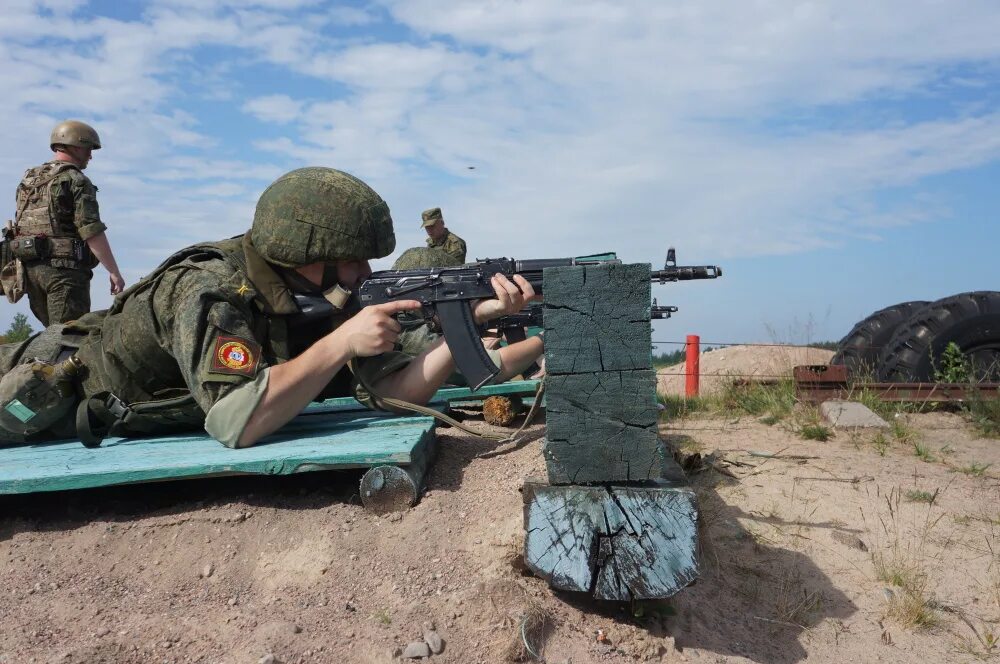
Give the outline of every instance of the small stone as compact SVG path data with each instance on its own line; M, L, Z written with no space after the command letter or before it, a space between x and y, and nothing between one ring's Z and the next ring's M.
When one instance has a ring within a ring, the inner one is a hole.
M393 660L402 656L403 650L401 647L397 646L392 648L388 651L389 660Z
M408 644L404 650L402 656L403 658L412 659L419 659L431 657L431 650L427 643L420 641L416 641Z
M205 564L200 573L201 578L207 578L211 576L214 570L213 565L210 563Z
M232 597L227 602L229 606L235 606L237 602L237 598L236 597Z
M280 664L280 663L276 656L272 654L269 654L262 657L258 660L258 664Z
M100 626L96 631L96 636L101 637L106 636L110 632L109 628L108 628L104 626Z
M444 642L441 636L435 630L430 630L424 633L424 640L433 654L440 654L444 648Z
M292 630L294 634L298 634L302 632L304 630L303 629L300 625L296 624L295 623Z

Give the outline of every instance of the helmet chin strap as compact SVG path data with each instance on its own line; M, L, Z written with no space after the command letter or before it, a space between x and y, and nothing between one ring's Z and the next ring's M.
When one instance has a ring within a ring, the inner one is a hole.
M317 285L305 277L293 268L280 268L281 277L292 291L312 295L322 295L337 311L345 309L349 301L352 291L344 288L337 280L337 271L334 263L326 263L324 267L321 283Z

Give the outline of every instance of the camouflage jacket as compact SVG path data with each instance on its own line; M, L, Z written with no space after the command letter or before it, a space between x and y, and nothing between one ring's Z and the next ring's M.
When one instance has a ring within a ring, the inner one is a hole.
M127 403L153 401L191 392L201 417L218 401L241 385L253 380L261 370L299 355L331 327L316 331L295 322L299 310L284 280L255 252L248 235L210 244L195 245L177 253L146 277L121 294L80 347L78 355L88 370L82 386L87 397L108 391ZM410 360L399 353L390 353L357 360L356 367L367 385L404 366ZM366 402L370 400L358 378L345 366L317 398L353 395ZM331 323L334 329L351 315L345 312Z
M446 233L443 237L436 241L432 238L428 237L426 240L428 247L439 248L454 257L461 263L465 263L466 253L466 244L462 239L450 231L446 231Z

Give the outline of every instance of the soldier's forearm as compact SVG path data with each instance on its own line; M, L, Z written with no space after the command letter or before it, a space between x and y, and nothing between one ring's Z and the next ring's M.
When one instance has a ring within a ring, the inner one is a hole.
M267 389L239 438L238 447L251 446L261 438L275 431L300 413L307 404L313 400L350 358L349 349L334 335L330 334L314 344L299 356L287 362L270 367Z
M111 274L121 274L106 234L103 232L86 240L90 249L105 268Z

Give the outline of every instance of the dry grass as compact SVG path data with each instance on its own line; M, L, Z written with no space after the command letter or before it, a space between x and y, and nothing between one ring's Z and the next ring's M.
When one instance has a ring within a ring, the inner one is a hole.
M939 621L934 602L928 590L928 561L925 549L932 531L944 514L933 516L934 503L938 494L937 490L924 499L923 494L928 492L911 492L915 496L919 495L919 502L928 504L921 520L915 512L911 523L903 523L904 518L901 501L903 492L896 486L886 496L877 491L874 512L877 525L870 527L866 516L865 521L871 535L871 558L876 578L893 586L886 610L886 617L906 628L922 629L932 626Z

